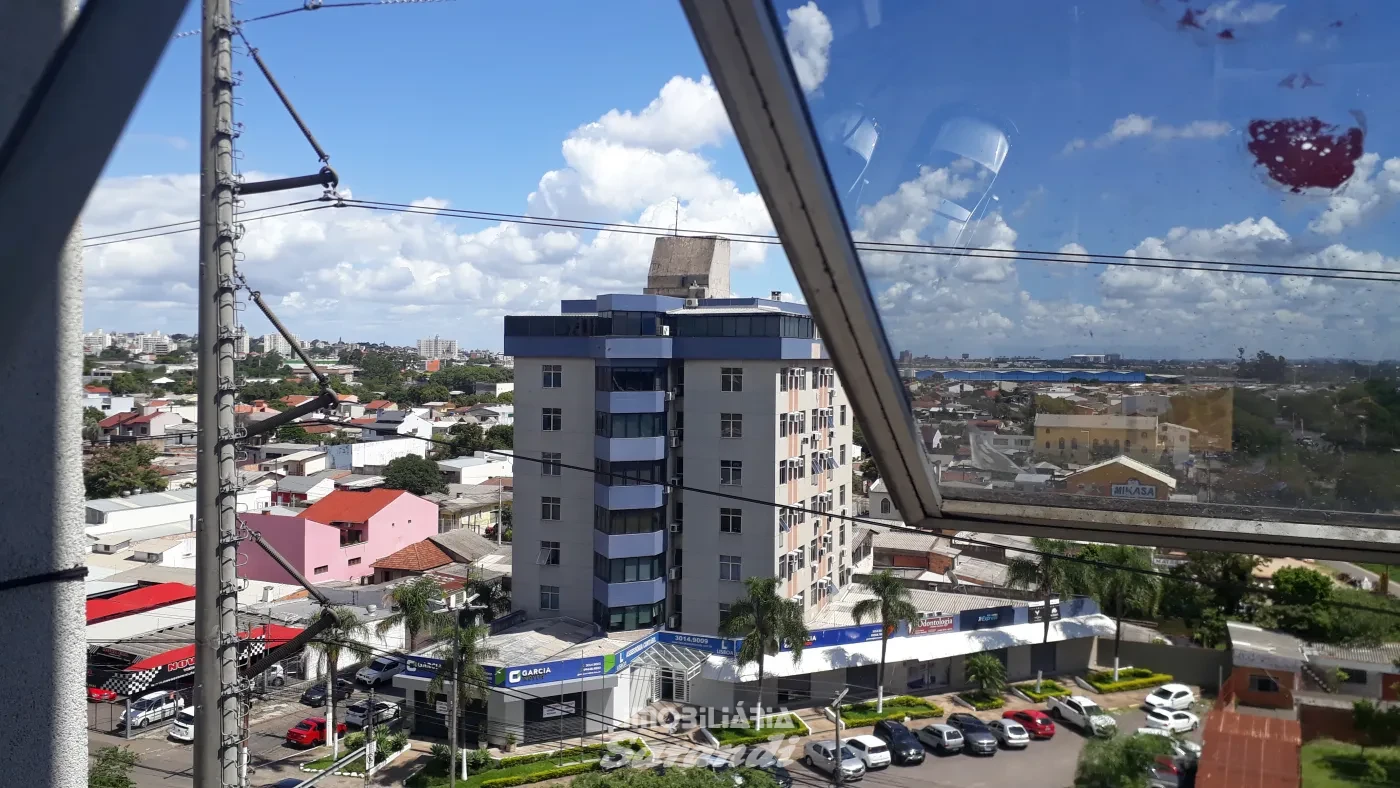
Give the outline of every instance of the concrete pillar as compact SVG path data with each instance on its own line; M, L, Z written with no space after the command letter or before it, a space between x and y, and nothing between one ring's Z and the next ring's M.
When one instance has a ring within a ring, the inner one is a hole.
M6 549L0 552L0 583L83 566L84 558L80 391L81 385L82 279L80 229L75 226L66 246L55 259L29 260L4 259L5 265L39 270L35 288L0 288L0 311L31 315L0 348L0 366L10 391L13 411L23 417L0 420L0 449L14 461L0 477L0 533L5 533ZM7 701L0 705L0 752L23 753L24 773L11 773L1 784L29 781L57 788L80 788L86 784L84 583L79 579L35 583L0 592L6 615L3 631L10 654ZM78 0L25 0L0 4L0 139L8 133L39 75L77 13ZM53 189L72 188L55 182Z

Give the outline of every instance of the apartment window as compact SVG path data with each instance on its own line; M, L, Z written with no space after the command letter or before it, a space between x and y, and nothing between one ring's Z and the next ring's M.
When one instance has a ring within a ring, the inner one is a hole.
M542 427L543 431L562 431L562 409L558 408L544 408L542 411Z
M608 583L644 582L654 580L665 575L664 555L647 556L610 559L595 552L594 557L595 577Z
M846 524L843 520L839 525L839 544L844 546L846 543Z
M741 580L741 556L719 555L720 567L720 580L737 582Z
M630 392L651 391L660 391L665 389L665 370L657 367L600 367L595 368L595 390L600 391Z
M779 437L786 437L788 433L788 417L786 413L780 413L778 416L778 427Z
M544 565L552 565L556 566L560 564L560 543L556 541L541 541L539 557L537 563Z
M541 464L542 476L561 476L561 472L562 454L553 452L543 452L541 456L543 461Z
M561 519L561 499L557 497L542 497L541 502L541 519L547 521L557 521Z
M742 485L742 462L737 460L720 460L720 484L728 486L737 486Z
M839 448L839 465L845 465L847 462L847 447L845 444L841 444Z
M743 433L742 413L720 413L720 438L741 438Z
M362 561L362 557L356 557L348 560L347 563L348 566L353 566L360 565Z
M540 585L540 610L547 610L556 611L560 609L560 589L558 586Z
M1079 446L1078 447L1078 442L1077 438L1071 438L1071 450L1077 450Z
M608 608L603 602L594 601L594 622L607 631L630 631L642 628L650 628L661 622L664 617L664 602Z
M737 508L720 508L720 531L723 533L741 533L742 525L742 510Z
M550 389L562 388L562 365L556 365L548 364L542 366L542 382L543 388Z
M844 506L846 503L846 485L841 485L839 489L839 504Z
M725 392L738 392L742 391L742 382L743 372L742 368L734 368L721 368L721 390Z
M722 625L728 617L730 612L730 604L726 603L718 603L719 615L719 620Z
M665 484L665 460L648 461L627 461L611 462L595 458L595 482L605 486L629 486L659 484Z
M1280 689L1278 682L1270 676L1266 675L1251 674L1249 677L1249 690L1255 692L1278 693Z
M880 505L880 512L883 514L887 514L891 513L892 508L890 500L886 498L881 500Z
M1367 671L1358 669L1345 669L1337 673L1340 683L1360 684L1364 685L1368 683L1368 676Z
M328 565L324 565L314 568L313 573L315 575L319 575L327 573L329 569Z
M840 425L845 426L847 423L847 406L843 404L839 407L840 419Z
M621 534L651 533L663 529L663 508L624 510L612 510L599 506L595 506L595 529L606 534L616 535ZM677 520L681 520L678 511Z
M602 437L617 438L658 437L665 435L666 422L664 413L611 413L595 410L595 434Z

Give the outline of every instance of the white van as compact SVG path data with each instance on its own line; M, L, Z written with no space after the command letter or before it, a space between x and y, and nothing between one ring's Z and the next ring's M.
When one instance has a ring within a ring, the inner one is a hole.
M172 718L185 706L185 701L179 693L171 691L159 691L146 694L131 702L129 709L123 713L119 721L119 727L129 727L144 728L153 722L157 722Z
M169 730L168 735L170 739L186 743L192 743L194 739L195 713L193 708L183 708L177 712L175 719Z
M360 669L356 674L357 680L371 686L387 681L404 670L406 666L405 661L394 657L381 657L374 658L369 665Z

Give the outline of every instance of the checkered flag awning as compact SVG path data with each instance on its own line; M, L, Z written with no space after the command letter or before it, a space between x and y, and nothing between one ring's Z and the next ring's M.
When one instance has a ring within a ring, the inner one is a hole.
M102 686L123 696L134 696L144 693L152 687L193 673L195 648L193 644L160 653L135 662L107 679ZM269 640L274 648L291 640L301 633L301 629L274 624L247 628L242 633L238 651L239 663L245 664L264 654L269 648Z
M162 672L163 668L158 667L138 670L130 670L117 673L110 678L103 684L103 688L116 692L120 695L129 697L138 695L145 692L150 687L157 676Z

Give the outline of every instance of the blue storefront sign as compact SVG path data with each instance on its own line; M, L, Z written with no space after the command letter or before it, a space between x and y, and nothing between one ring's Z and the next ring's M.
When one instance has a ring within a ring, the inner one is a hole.
M693 648L722 656L735 656L743 640L672 632L660 632L655 635L659 642L668 643Z
M1009 606L995 607L964 611L959 614L958 631L968 631L1006 626L1013 623L1016 608Z

